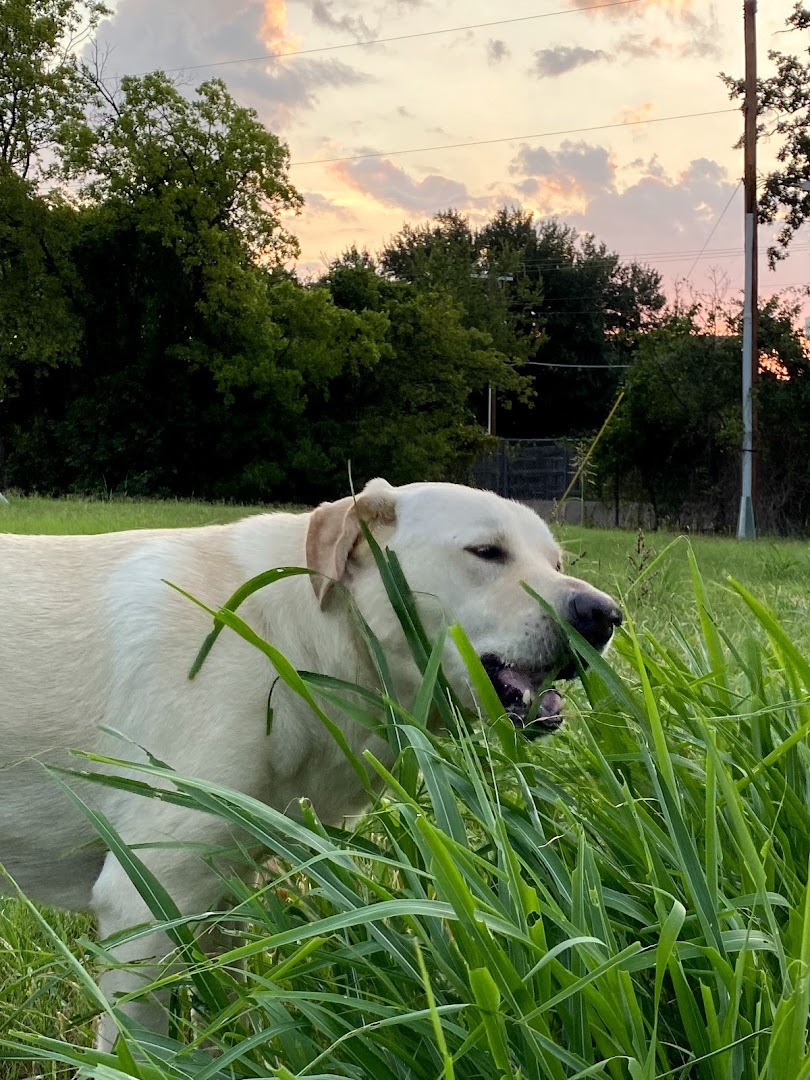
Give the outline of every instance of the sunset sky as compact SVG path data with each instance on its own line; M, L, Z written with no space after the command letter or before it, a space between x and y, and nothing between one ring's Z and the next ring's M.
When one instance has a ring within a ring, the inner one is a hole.
M662 271L668 286L688 275L698 289L727 276L729 298L742 284L742 153L732 148L741 131L742 117L732 107L717 73L743 74L742 0L500 0L134 0L117 0L114 15L99 27L98 42L109 49L107 75L169 69L191 87L214 75L224 78L237 100L255 108L264 122L290 145L293 178L307 205L293 227L302 245L301 273L316 272L351 243L375 249L402 226L452 206L482 222L503 204L520 205L541 217L557 215L629 257L634 256ZM804 42L781 33L793 0L760 0L758 23L761 74L768 73L767 50L797 51ZM810 230L808 226L794 241L793 254L772 273L762 266L761 292L810 283ZM760 170L766 170L775 148L760 147ZM267 52L292 54L276 60L261 59ZM717 113L686 119L664 119L694 113Z

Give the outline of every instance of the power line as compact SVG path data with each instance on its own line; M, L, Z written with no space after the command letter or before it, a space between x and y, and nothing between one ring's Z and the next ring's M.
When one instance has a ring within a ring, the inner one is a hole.
M579 370L584 369L604 369L617 370L630 368L633 365L623 364L612 365L610 364L589 364L567 363L545 362L525 362L517 366L517 371L523 367L534 366L547 368L566 369L566 368Z
M592 4L586 7L570 8L532 15L392 36L284 52L274 52L247 57L141 72L133 77L140 77L161 70L167 74L204 69L338 51L351 48L392 43L503 25L514 24L588 11L623 6L640 2L640 0L609 0L609 2ZM120 74L100 80L104 82L113 82L122 77Z
M737 193L741 188L743 181L741 180L732 192L725 206L716 221L703 246L694 260L686 276L686 280L688 281L698 262L703 255L708 245L724 217Z
M617 129L632 126L722 115L732 113L739 114L739 108L732 108L646 119L630 120L609 124L603 124L577 128L498 138L410 148L403 149L290 162L290 167L298 167L319 164L356 161L368 159L398 156L409 154L486 145L490 145L607 130Z
M574 268L601 261L606 263L634 261L673 264L691 259L695 260L711 258L729 259L742 257L744 253L743 248L724 248L722 249L704 249L695 256L695 250L666 250L642 252L617 252L610 256L595 256L585 261L573 264ZM572 264L549 258L545 260L523 260L519 267L524 270L538 270L571 269ZM790 253L810 251L810 245L791 245Z

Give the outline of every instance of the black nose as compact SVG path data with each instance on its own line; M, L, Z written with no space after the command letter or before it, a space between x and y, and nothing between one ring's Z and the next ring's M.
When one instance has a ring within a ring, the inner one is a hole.
M569 602L569 622L594 648L602 648L610 641L615 627L621 626L623 613L609 597L597 594L574 592Z

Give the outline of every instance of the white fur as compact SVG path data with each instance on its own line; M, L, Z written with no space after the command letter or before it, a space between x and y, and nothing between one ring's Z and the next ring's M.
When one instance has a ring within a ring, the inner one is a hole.
M260 652L229 631L224 631L194 682L187 672L212 622L204 612L162 583L169 580L215 608L247 579L271 567L303 565L313 514L263 514L226 526L85 536L0 536L0 862L31 898L61 906L92 909L105 936L151 917L115 859L104 851L91 826L48 777L41 763L76 765L65 753L70 747L129 757L138 751L99 731L99 724L115 728L177 770L239 789L285 812L306 796L324 821L336 823L364 808L363 791L336 744L307 706L280 684L273 691L274 720L268 735L265 709L276 672ZM571 591L591 588L558 572L559 551L545 523L527 507L456 485L416 484L394 489L378 479L359 498L381 540L397 552L428 623L443 617L460 620L480 656L489 652L518 664L535 665L558 647L557 632L519 583L526 581L561 612ZM374 685L374 676L340 590L332 588L320 604L309 576L281 581L252 596L239 613L264 637L278 647L296 667ZM175 840L228 844L227 828L215 818L85 782L75 789L106 815L128 843ZM419 680L366 545L354 544L341 576L385 648L404 696L414 693ZM185 912L209 910L217 901L217 881L194 853L158 848L139 852ZM119 951L123 960L168 953L169 943L152 935ZM351 746L385 756L385 748L360 727L341 721ZM448 650L445 670L461 697L471 700L464 668L456 652ZM464 549L497 541L510 550L507 564L487 563ZM110 972L103 981L107 994L134 988L132 973ZM161 1028L161 1009L142 1005L132 1010L144 1024ZM110 1046L115 1027L105 1020L99 1041Z

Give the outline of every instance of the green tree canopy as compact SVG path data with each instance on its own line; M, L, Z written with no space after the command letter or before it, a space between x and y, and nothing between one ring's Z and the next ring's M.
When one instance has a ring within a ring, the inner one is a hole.
M699 306L687 311L670 313L661 325L642 335L634 362L624 381L625 399L593 458L598 480L605 496L612 492L616 476L620 478L623 496L651 501L656 513L676 524L690 506L706 513L716 527L731 527L736 519L739 495L740 447L742 442L740 380L741 312L735 308L708 328ZM810 454L810 354L796 327L797 306L774 296L759 311L761 369L756 389L759 424L757 447L760 522L773 530L806 525L810 519L810 484L806 464Z
M75 49L93 30L109 9L99 0L0 0L0 171L13 171L23 178L32 177L48 164L45 155L58 155L63 125L82 119L92 92L83 75Z
M298 242L282 223L282 214L299 211L303 201L288 179L289 152L287 146L261 124L255 110L238 105L220 79L202 83L189 100L162 71L140 77L123 77L118 90L110 93L101 79L93 76L99 109L62 129L61 168L63 177L83 182L83 196L93 202L134 206L140 215L140 230L158 233L164 242L188 249L184 259L199 263L205 260L197 242L189 247L190 232L204 244L215 235L232 237L252 256L269 265L279 265L298 254Z
M487 230L473 230L467 218L456 211L450 210L438 214L431 220L415 226L406 224L385 246L379 254L379 264L382 271L396 280L413 284L419 288L446 291L460 303L465 324L489 334L498 348L517 363L530 358L541 336L540 318L533 319L534 337L526 333L521 314L523 307L538 309L542 298L542 283L531 283L523 272L521 252L506 245L487 248Z
M78 216L72 208L57 198L47 200L36 196L29 182L10 170L0 173L0 399L17 394L22 370L38 371L62 363L75 363L79 358L85 322L75 301L82 288L71 255L77 233Z
M340 379L333 388L334 399L341 401L347 420L339 432L333 410L317 419L324 432L322 441L337 447L337 460L351 459L356 475L367 477L380 470L395 483L415 479L449 479L463 477L471 461L487 445L487 437L475 414L476 402L489 384L510 397L525 400L530 382L517 371L512 358L501 353L488 332L466 325L466 313L460 302L445 288L421 288L412 283L387 279L370 255L352 250L334 262L322 283L340 308L383 313L389 325L387 354L369 374Z
M449 211L418 227L407 226L387 244L380 256L381 267L393 277L424 287L446 288L462 305L468 325L488 331L500 349L518 361L560 366L528 369L536 394L535 409L516 407L511 415L499 415L498 434L518 436L556 436L591 431L601 424L615 397L623 365L631 360L639 335L655 323L665 304L658 273L636 263L626 263L591 236L580 236L575 229L555 220L535 222L531 214L516 208L504 208L480 229L472 229L466 219Z

